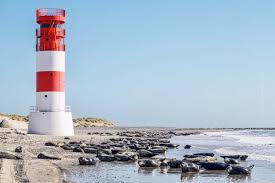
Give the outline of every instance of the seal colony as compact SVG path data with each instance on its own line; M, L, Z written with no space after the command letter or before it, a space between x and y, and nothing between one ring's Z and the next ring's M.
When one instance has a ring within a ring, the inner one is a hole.
M83 142L75 143L75 142L70 146L72 150L79 149L85 153L91 153L84 150L92 148L93 150L91 154L96 154L96 158L103 162L120 161L136 161L140 168L148 168L167 167L173 169L181 169L181 173L198 173L205 170L224 171L231 175L249 175L254 165L247 167L242 167L236 159L241 159L239 160L244 161L249 157L246 155L220 156L224 159L224 162L218 162L214 153L197 153L190 155L184 155L184 159L180 160L175 159L157 158L153 158L156 156L164 153L170 148L177 148L178 144L172 144L169 139L171 132L165 133L159 133L153 134L146 132L128 132L125 134L116 134L125 138L112 138L107 142L103 142L99 145L91 144L83 144ZM79 165L95 165L97 161L93 158L79 157ZM191 135L184 133L171 133L174 135ZM186 145L187 149L191 149L191 145ZM143 137L147 135L147 139Z
M106 162L112 162L117 161L131 163L135 164L142 169L149 169L161 167L165 167L166 169L184 174L194 173L199 174L203 171L214 171L218 170L228 174L240 174L245 175L249 174L254 166L245 167L240 164L248 157L245 155L223 156L225 162L218 162L215 154L211 153L183 154L183 159L177 159L157 158L161 155L173 148L177 148L179 144L174 144L170 142L170 138L174 136L199 134L202 130L194 130L167 128L131 128L109 127L97 127L95 128L76 128L76 135L73 137L59 137L32 135L27 135L25 130L21 130L4 128L0 128L0 158L1 162L0 175L0 179L16 182L56 182L67 181L63 173L72 167L79 166L95 166L99 161ZM192 148L192 144L186 144L187 149Z

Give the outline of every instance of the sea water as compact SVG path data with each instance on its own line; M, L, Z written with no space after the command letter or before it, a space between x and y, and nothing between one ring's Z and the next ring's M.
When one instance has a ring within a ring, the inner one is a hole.
M251 183L271 183L275 182L275 131L271 130L246 130L242 131L226 131L206 132L198 135L182 136L178 136L171 139L171 142L181 144L177 149L169 149L165 155L160 155L160 157L183 159L183 155L188 154L206 152L211 152L215 153L217 157L221 155L247 154L249 157L246 162L241 162L241 166L248 166L254 164L255 166L250 176L231 176L224 172L208 172L196 174L181 174L181 172L165 168L145 169L141 168L140 169L136 163L114 162L98 162L96 166L74 166L67 172L68 179L74 182L89 183L87 182L118 183L130 182L137 183L150 183L154 182L161 183L187 182L198 183L240 183L244 182ZM185 144L192 144L192 149L184 149ZM224 161L220 157L218 161Z

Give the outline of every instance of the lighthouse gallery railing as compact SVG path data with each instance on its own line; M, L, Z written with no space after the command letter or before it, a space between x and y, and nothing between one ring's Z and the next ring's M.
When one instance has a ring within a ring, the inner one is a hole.
M49 105L48 109L39 109L39 107L37 106L30 106L30 112L71 112L71 106L66 106L63 108L57 108L53 110L52 109Z

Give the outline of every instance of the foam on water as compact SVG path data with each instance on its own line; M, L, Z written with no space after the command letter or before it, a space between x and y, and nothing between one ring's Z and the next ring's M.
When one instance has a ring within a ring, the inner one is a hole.
M206 132L205 134L209 136L220 136L228 138L232 138L238 140L238 142L243 143L258 145L264 145L275 144L275 135L274 137L275 133L270 136L265 135L265 131L261 130L257 131L252 131L252 133L247 133L247 131L231 132ZM270 132L269 130L268 132Z
M134 162L99 162L94 166L72 166L70 170L67 173L68 178L74 182L88 183L91 182L110 182L114 183L119 182L129 182L138 183L142 182L146 183L153 182L163 183L170 182L186 182L193 183L197 182L202 183L216 182L219 183L223 182L232 183L273 183L275 179L275 145L269 145L275 141L275 131L245 130L247 131L230 131L208 132L200 135L180 136L173 137L171 141L180 145L178 148L168 150L162 157L182 159L184 154L189 154L205 152L215 152L218 161L223 161L218 155L222 155L246 154L250 156L247 161L241 161L241 166L247 166L254 164L255 166L250 176L241 177L230 176L223 173L205 173L181 176L179 172L175 172L161 169L161 168L145 170L141 168ZM193 148L189 149L183 148L187 144L191 144Z
M275 162L275 131L271 130L254 130L250 131L239 131L217 132L206 132L205 135L206 135L213 138L223 138L228 140L232 139L232 143L227 143L226 146L216 148L214 151L220 154L232 155L235 154L248 154L250 159L259 160L263 160L273 162Z
M269 155L268 154L272 153L269 151L265 151L261 150L260 152L251 152L239 150L234 149L234 150L230 147L223 147L225 148L220 148L213 150L216 152L220 154L229 155L234 155L238 154L243 155L249 155L249 157L250 159L259 160L269 161L275 163L275 156Z

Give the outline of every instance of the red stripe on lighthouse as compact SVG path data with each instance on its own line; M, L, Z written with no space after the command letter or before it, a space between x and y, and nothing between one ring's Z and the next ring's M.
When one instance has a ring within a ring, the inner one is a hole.
M42 72L37 72L36 81L36 87L37 85L36 91L39 92L64 92L64 72L54 71L46 71Z

